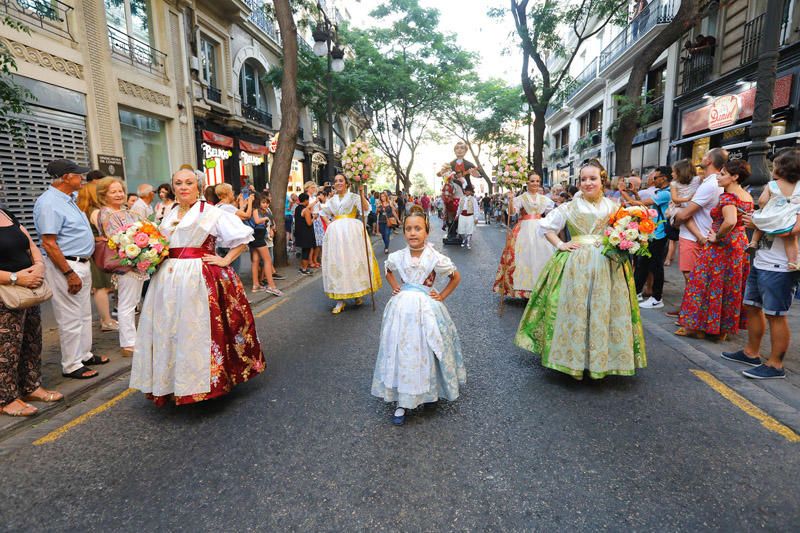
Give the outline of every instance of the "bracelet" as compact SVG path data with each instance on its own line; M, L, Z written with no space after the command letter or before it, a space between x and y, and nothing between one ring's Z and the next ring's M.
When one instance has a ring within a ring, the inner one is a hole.
M68 271L62 272L64 276L68 276L74 273L74 270L70 269Z

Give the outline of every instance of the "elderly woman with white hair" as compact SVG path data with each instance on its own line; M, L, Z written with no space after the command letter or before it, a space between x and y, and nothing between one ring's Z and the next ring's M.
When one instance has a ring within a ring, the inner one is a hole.
M132 367L130 386L145 393L159 406L171 401L178 405L202 401L225 395L235 385L246 381L264 370L265 364L252 313L241 281L230 266L253 239L253 230L234 215L200 200L203 183L192 170L179 170L171 180L177 203L161 222L160 230L169 240L169 257L152 278L140 319ZM215 254L216 246L229 249L224 258Z

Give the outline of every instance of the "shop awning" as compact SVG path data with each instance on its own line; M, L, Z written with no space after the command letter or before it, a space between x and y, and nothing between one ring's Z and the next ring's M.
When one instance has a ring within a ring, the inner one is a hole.
M675 140L670 142L670 146L673 147L682 144L695 141L695 140L707 137L728 131L744 127L747 127L751 125L752 121L747 121L742 123L729 126L702 133L681 139Z
M229 148L233 148L234 144L233 138L206 130L202 130L202 135L203 141L204 141L217 146Z
M259 154L266 155L270 153L269 148L266 146L248 142L243 140L239 140L239 146L240 150L248 152L255 154Z
M769 143L772 143L795 138L800 138L800 132L792 132L785 134L769 137L765 140ZM727 150L745 147L749 146L753 141L746 141L727 145L722 145L721 147Z

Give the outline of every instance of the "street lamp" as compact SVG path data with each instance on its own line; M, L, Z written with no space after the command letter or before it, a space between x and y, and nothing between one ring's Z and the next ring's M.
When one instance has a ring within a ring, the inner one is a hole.
M328 144L327 148L328 154L327 180L332 183L335 176L334 138L333 117L333 101L332 72L342 72L344 68L344 50L336 42L336 26L328 17L326 13L318 2L318 11L322 19L316 26L312 33L314 40L313 52L318 57L327 56L327 66L326 79L327 91L326 118L328 125Z

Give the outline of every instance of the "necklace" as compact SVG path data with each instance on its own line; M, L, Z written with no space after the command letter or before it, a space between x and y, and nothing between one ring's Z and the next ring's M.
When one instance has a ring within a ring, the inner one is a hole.
M409 246L409 248L411 251L415 251L415 252L419 251L423 251L426 247L424 244L422 247L418 248L416 248Z

